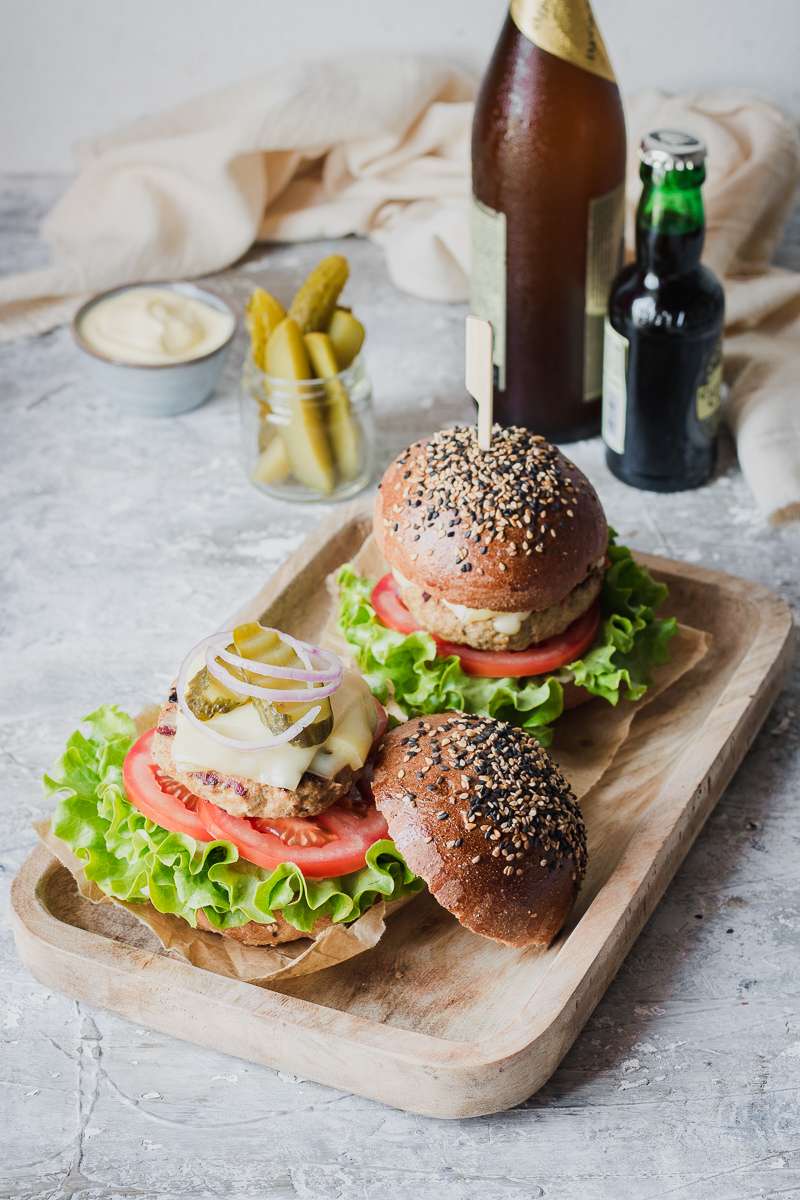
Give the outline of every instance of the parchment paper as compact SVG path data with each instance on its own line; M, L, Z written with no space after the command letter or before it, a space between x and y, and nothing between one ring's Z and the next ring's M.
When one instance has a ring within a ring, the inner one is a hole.
M249 983L261 984L308 974L336 965L374 946L384 933L386 917L413 897L387 903L379 901L352 924L329 926L313 939L305 938L275 947L249 946L207 931L194 929L178 916L160 913L148 902L126 902L109 897L85 877L82 865L67 845L52 833L49 820L43 820L33 824L38 836L47 848L71 873L82 896L94 903L109 903L125 909L154 933L164 948L196 966Z
M641 700L634 702L623 700L615 707L598 697L564 714L555 725L555 737L550 752L570 781L579 800L601 779L625 740L636 714L696 665L706 655L710 641L709 634L679 624L678 632L670 643L670 660L654 672L653 682ZM326 582L332 601L329 618L320 637L321 643L353 662L353 650L341 634L337 624L338 592L335 576L331 574ZM358 573L376 581L390 568L370 535L352 561Z

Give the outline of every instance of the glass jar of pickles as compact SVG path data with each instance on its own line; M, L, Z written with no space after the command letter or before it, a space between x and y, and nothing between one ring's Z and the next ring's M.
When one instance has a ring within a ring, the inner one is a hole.
M368 484L372 471L374 432L371 386L360 355L366 331L352 311L338 302L350 272L346 258L332 254L316 265L293 298L287 311L276 297L260 287L253 291L245 313L252 346L244 367L241 395L242 428L246 471L255 485L278 498L308 501L341 499L353 496Z
M277 498L307 502L344 499L354 496L369 484L373 469L374 423L371 386L360 355L350 366L326 378L289 380L261 372L249 358L244 366L241 394L241 421L245 470L255 486Z

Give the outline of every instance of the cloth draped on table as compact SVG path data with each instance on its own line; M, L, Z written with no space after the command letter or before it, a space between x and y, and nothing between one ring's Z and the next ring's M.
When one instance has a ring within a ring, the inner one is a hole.
M467 296L469 147L474 81L457 66L432 58L399 55L362 57L291 66L135 123L79 147L79 174L43 224L43 235L53 253L50 267L0 280L0 340L42 331L68 319L83 296L124 282L204 275L230 265L257 241L367 235L383 247L390 276L399 288L433 300L462 301ZM721 277L727 293L725 372L731 390L725 410L745 476L763 512L775 522L800 515L800 274L769 266L800 180L800 150L795 129L779 110L759 98L731 91L674 96L649 91L628 99L629 149L628 196L631 210L639 195L637 148L641 133L660 126L687 129L709 144L706 261Z

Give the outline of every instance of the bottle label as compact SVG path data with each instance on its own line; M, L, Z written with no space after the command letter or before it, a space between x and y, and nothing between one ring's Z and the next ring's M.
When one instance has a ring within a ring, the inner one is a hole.
M473 315L489 321L493 330L493 362L495 369L495 385L504 392L506 384L506 256L507 241L506 215L487 206L473 197L470 216L471 238L470 310Z
M696 413L699 421L717 421L720 405L722 378L722 344L719 340L709 358L703 381L698 387L696 395Z
M588 208L585 298L583 397L585 403L595 400L601 395L603 379L603 326L612 282L621 264L623 247L625 184L623 180L615 189L590 201Z
M511 0L510 10L512 19L520 31L539 48L579 67L615 83L615 76L601 35L588 0Z
M602 438L606 445L613 451L620 455L624 454L627 410L627 372L629 340L615 330L607 317L604 324L604 347L602 377Z

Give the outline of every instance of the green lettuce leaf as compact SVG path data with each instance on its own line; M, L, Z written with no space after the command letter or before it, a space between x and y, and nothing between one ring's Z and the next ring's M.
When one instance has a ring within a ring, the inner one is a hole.
M131 718L114 706L104 706L85 719L86 732L79 730L70 737L64 754L53 774L45 777L45 790L58 798L51 827L82 863L86 876L106 894L125 901L150 901L159 912L176 914L195 927L201 907L212 925L221 930L252 922L271 923L278 913L298 930L308 934L322 916L335 923L354 921L379 898L395 900L420 890L424 883L412 874L390 839L378 841L368 851L363 869L337 878L307 879L295 865L286 862L271 872L243 861L232 844L222 840L200 842L187 835L167 831L144 816L127 801L122 782L122 764L137 731Z
M676 630L676 619L656 619L655 610L667 596L667 587L654 581L646 569L636 563L627 547L617 545L612 531L608 552L611 564L606 573L601 598L602 623L596 643L587 654L553 676L493 679L473 677L462 670L457 656L437 657L434 639L422 630L405 636L383 626L371 605L372 584L347 564L338 572L340 629L354 651L359 666L373 693L383 702L392 701L408 717L450 710L493 716L525 728L546 745L553 739L550 727L563 711L563 683L569 679L615 706L622 696L638 700L647 689L652 668L667 659L669 642Z
M615 705L623 693L628 699L637 700L646 692L653 668L668 659L670 641L677 631L676 618L657 619L654 612L669 595L666 585L656 582L645 568L636 563L628 547L617 545L612 531L608 552L610 563L605 575L601 599L603 621L596 643L585 656L568 665L576 684Z

